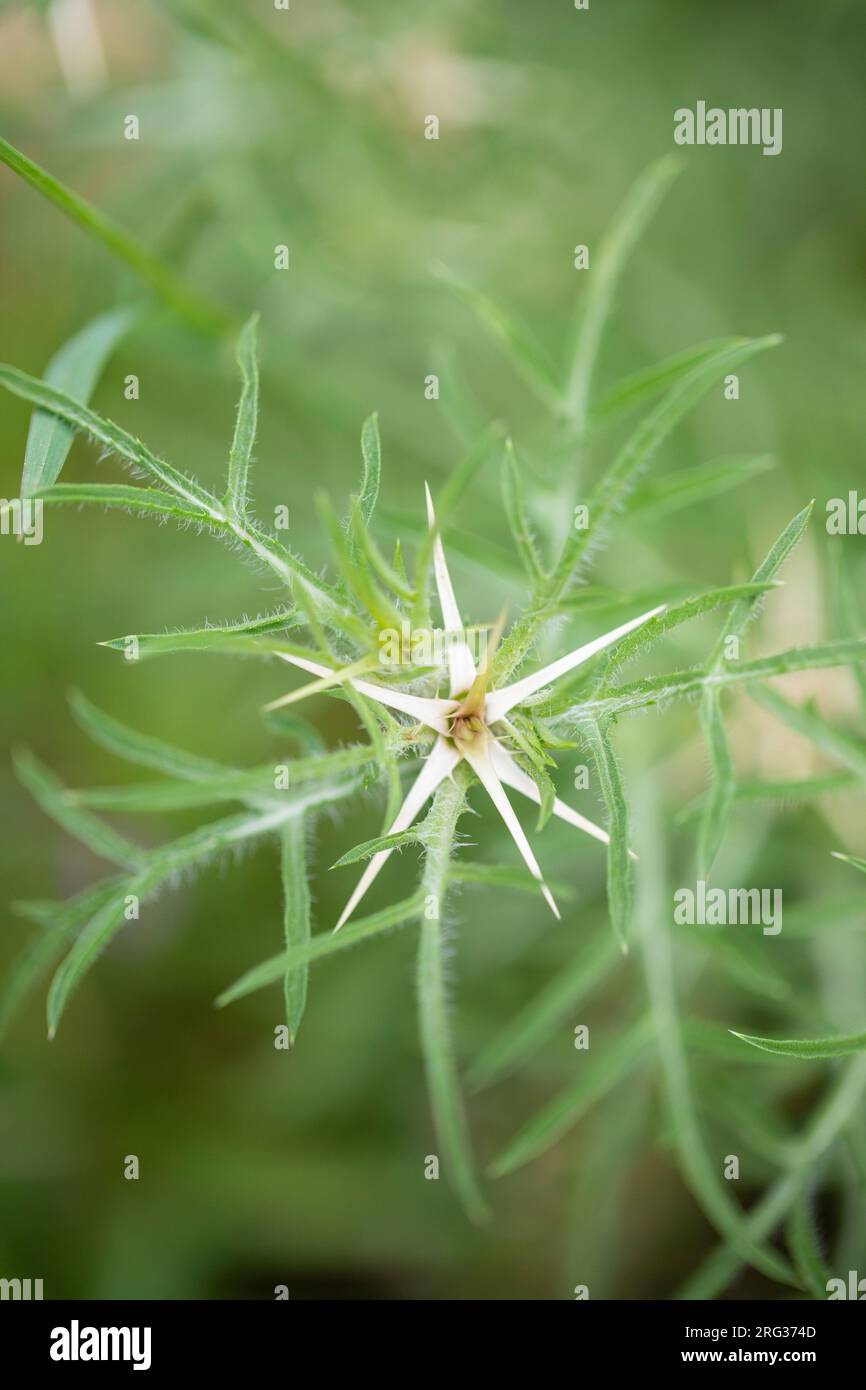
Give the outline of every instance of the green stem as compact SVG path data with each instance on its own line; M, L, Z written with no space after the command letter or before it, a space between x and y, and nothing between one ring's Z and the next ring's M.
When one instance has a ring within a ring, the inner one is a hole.
M448 868L458 818L463 807L464 792L450 779L444 782L437 793L429 818L430 837L422 890L424 900L417 971L420 1034L435 1127L442 1152L443 1165L471 1220L478 1222L486 1217L487 1209L475 1172L449 1023L444 962L443 906L447 888Z

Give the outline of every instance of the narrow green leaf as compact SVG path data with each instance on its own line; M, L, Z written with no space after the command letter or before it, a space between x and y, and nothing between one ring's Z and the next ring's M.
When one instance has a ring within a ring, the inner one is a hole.
M303 817L290 821L281 834L281 868L284 903L284 934L287 953L296 947L304 948L311 940L310 910L311 906L306 864L306 830ZM287 1021L290 1043L294 1043L306 1005L308 977L308 964L285 970L284 989Z
M393 566L388 563L376 544L361 511L359 499L355 499L349 522L348 534L350 546L354 555L366 559L371 567L387 587L400 598L410 603L415 600L415 592L406 579L405 573L398 547L394 555L398 565Z
M111 900L98 910L81 933L70 951L56 971L49 990L47 1008L48 1038L53 1040L69 999L86 972L106 947L125 921L126 901L122 895Z
M350 795L361 784L357 775L337 781L341 774L357 772L372 760L369 748L357 747L310 759L237 771L230 770L207 777L198 776L193 780L167 780L131 785L89 788L68 793L76 805L121 812L162 812L203 807L233 800L300 810ZM277 787L277 776L284 766L288 772L288 788Z
M857 869L861 872L866 873L866 860L853 856L838 852L831 852L835 858Z
M665 633L703 614L737 601L744 597L759 597L775 585L771 582L766 584L748 584L722 587L672 605L638 629L624 638L611 649L610 661L605 675L621 667L648 647Z
M625 377L601 397L598 403L590 412L590 428L596 430L621 413L674 384L677 380L724 345L725 339L713 339L688 348Z
M505 441L505 451L501 478L503 498L506 514L515 544L530 578L535 582L542 577L543 571L526 508L521 471L516 461L513 444L510 438Z
M280 807L241 813L199 828L171 843L150 851L144 868L128 879L114 884L113 895L99 905L56 970L48 994L48 1015L49 1037L53 1039L71 995L126 920L129 894L142 901L163 885L194 865L203 865L216 856L245 842L278 832L289 819L302 813L303 807Z
M138 315L138 310L124 307L99 316L67 342L50 361L45 372L45 381L77 399L87 402L107 360L118 343L128 332ZM74 430L55 415L36 410L32 418L26 443L21 488L21 497L32 496L51 486L59 476L74 438Z
M753 1036L730 1030L734 1036L756 1048L774 1054L805 1059L830 1059L858 1052L866 1051L866 1033L819 1039L776 1039Z
M447 518L473 478L487 460L494 446L501 437L501 426L495 425L488 428L453 471L444 486L435 498L435 506L437 525L440 534ZM427 591L427 582L436 534L426 527L420 536L416 566L415 590L417 597L413 617L414 624L420 627L430 627ZM449 543L453 536L449 530Z
M228 486L223 502L228 511L241 522L245 519L248 503L248 477L257 428L258 413L259 381L256 341L259 315L255 313L246 323L239 337L237 348L237 361L241 372L242 386L228 468Z
M31 495L51 505L95 505L140 514L153 514L163 517L172 517L207 525L213 520L200 508L191 504L179 505L177 499L169 493L158 490L126 485L89 483L85 484L59 484L36 491Z
M362 483L358 501L364 521L369 525L378 498L381 474L381 446L378 425L378 416L375 412L364 421L361 436L361 447L363 463Z
M124 760L150 768L169 776L196 780L222 775L233 770L212 760L194 755L132 729L100 710L80 692L71 691L68 698L73 715L83 731L99 745Z
M316 499L317 510L332 546L345 581L346 592L355 602L355 607L360 602L365 606L380 628L387 628L400 631L401 616L391 601L373 581L368 569L358 559L330 501L325 495L320 493Z
M381 911L349 923L338 932L324 932L313 936L307 944L294 947L263 962L246 973L215 1000L218 1007L222 1007L258 990L281 980L287 972L355 945L359 942L416 919L423 907L424 900L421 892L415 894Z
M569 414L580 434L585 430L593 373L604 330L619 282L630 255L671 183L682 168L682 160L676 155L668 154L653 164L636 180L603 239L598 255L587 275L588 288L573 351L566 375L566 396Z
M814 1212L810 1199L808 1184L804 1186L793 1206L786 1228L787 1242L795 1265L804 1285L815 1299L826 1299L830 1272L826 1266L819 1246Z
M724 722L718 690L708 688L704 693L701 708L701 723L709 753L712 772L711 781L699 827L698 842L698 876L706 881L709 876L723 839L735 793L736 773Z
M112 451L139 470L148 474L164 487L216 521L225 520L218 501L198 483L156 456L143 444L114 423L100 416L65 393L8 365L0 365L0 384L16 395L65 420L76 429L88 434L105 448Z
M815 647L793 649L767 657L739 663L711 674L697 668L670 673L603 690L594 698L579 702L567 710L557 713L557 719L571 720L576 727L588 721L626 714L700 694L708 687L725 689L803 670L830 668L866 660L866 639L859 641L837 642ZM858 749L853 739L837 734L838 756L852 766L858 761ZM785 721L794 726L795 720L804 729L812 722L798 717L806 714L778 696L778 709L788 706L784 714ZM752 695L758 702L776 708L776 692L763 688ZM819 736L830 742L826 728ZM544 712L544 703L540 701L536 712Z
M860 613L859 597L849 569L845 565L846 550L840 546L836 546L831 553L836 559L832 571L831 594L835 619L838 629L844 637L852 637L863 630L864 621ZM861 703L866 709L866 668L856 664L851 670L860 691Z
M417 828L395 833L382 835L361 843L346 853L330 867L334 869L358 862L384 850L390 850L402 848L410 844L418 844L424 842L423 834Z
M379 664L375 656L369 655L363 657L347 666L306 683L271 702L265 706L266 710L273 710L291 705L344 684L359 676L378 670Z
M617 512L624 504L644 469L673 429L717 381L744 364L756 354L778 345L781 340L778 334L759 339L733 339L699 364L673 386L658 405L643 419L594 490L589 501L589 527L582 531L573 531L555 575L556 584L562 584L573 571L577 562L596 548ZM759 573L754 579L759 582L773 576Z
M649 1018L642 1018L611 1040L594 1044L592 1050L584 1054L577 1053L575 1064L580 1073L577 1079L543 1108L506 1146L490 1166L490 1175L498 1178L510 1173L548 1150L582 1117L590 1106L627 1078L639 1064L650 1060L649 1048L653 1038L653 1029Z
M654 520L684 507L706 502L772 469L776 460L770 455L725 458L699 466L680 470L636 487L627 504L627 515L638 519L642 525L650 518Z
M836 792L850 790L858 785L858 780L853 773L842 772L797 779L782 779L776 780L750 779L737 782L733 799L738 805L764 801L776 801L786 806ZM706 800L704 796L697 798L678 813L675 819L680 824L687 822L700 812Z
M487 1045L470 1068L467 1080L473 1089L481 1089L509 1075L549 1034L570 1009L574 1009L606 980L620 955L611 934L605 931L596 934L588 945L547 983L529 1002Z
M556 566L550 576L538 586L524 615L514 626L500 648L495 675L500 683L504 682L525 656L538 630L549 619L551 607L557 603L578 574L580 567L606 536L614 519L622 509L644 470L672 430L718 380L739 367L756 354L782 341L777 335L760 339L734 339L696 366L672 387L659 404L642 420L593 490L588 503L589 525L585 528L570 531Z
M133 869L141 865L145 856L144 851L100 820L74 804L69 794L57 778L30 753L23 750L14 755L15 768L20 781L29 791L43 811L71 835L85 845L96 855L124 868Z
M628 840L628 806L616 757L606 725L589 722L584 730L587 741L592 752L601 792L608 814L607 894L612 928L623 952L627 951L632 908L632 884Z
M231 321L228 315L186 284L169 266L139 244L123 229L4 139L0 138L0 160L56 206L69 218L102 244L115 256L127 264L139 277L153 288L166 304L197 330L211 334L222 334L230 328Z
M224 625L210 625L202 628L152 634L133 634L104 641L100 645L123 653L128 659L141 660L148 657L194 651L237 655L254 654L265 655L272 652L296 652L295 645L272 635L297 628L304 621L296 609L292 608L252 619Z
M41 928L28 939L23 949L6 970L0 990L0 1042L4 1039L15 1015L68 943L74 931L117 895L121 881L113 879L97 885L63 904L40 905L33 911L35 905L24 903L14 905L20 915L36 918Z
M785 528L753 575L751 584L764 586L773 580L800 540L810 520L814 502L810 503L800 511ZM760 607L761 593L743 599L737 603L729 615L727 622L715 645L707 666L709 672L716 672L724 664L731 637L741 636L749 622L755 617Z
M866 745L844 730L838 728L809 708L795 705L777 690L769 687L757 687L749 692L753 700L773 714L793 730L809 740L825 754L845 766L859 778L866 778Z
M753 1233L749 1219L727 1189L715 1159L708 1152L697 1117L676 992L673 960L665 849L654 786L648 779L642 786L640 825L641 874L639 880L638 919L643 965L657 1040L666 1098L680 1170L687 1185L709 1220L737 1250L740 1257L771 1277L785 1283L797 1282L788 1262L763 1243L765 1235Z
M436 273L472 310L482 325L502 350L513 369L533 391L541 402L554 412L561 413L564 404L562 394L556 380L556 374L545 353L529 331L489 296L469 285L443 267L437 267Z

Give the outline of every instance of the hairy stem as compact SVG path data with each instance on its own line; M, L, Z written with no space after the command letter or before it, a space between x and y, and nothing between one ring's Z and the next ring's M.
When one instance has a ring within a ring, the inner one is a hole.
M486 1217L486 1206L475 1172L449 1023L445 970L445 945L443 927L443 910L456 825L464 803L464 791L452 780L446 779L437 792L429 818L430 837L422 889L424 900L417 971L420 1035L435 1127L447 1176L472 1220L479 1221Z

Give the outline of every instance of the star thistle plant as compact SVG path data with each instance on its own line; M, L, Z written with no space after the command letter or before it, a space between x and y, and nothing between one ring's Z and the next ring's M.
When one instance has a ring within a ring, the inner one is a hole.
M17 773L44 810L114 868L108 877L65 903L42 901L17 905L39 928L0 990L0 1033L35 983L53 967L46 1012L52 1038L77 987L119 930L163 887L243 845L278 840L285 908L281 949L222 992L221 1006L275 983L283 987L287 1035L294 1042L305 1010L310 963L395 928L417 923L419 1030L443 1171L473 1219L486 1212L469 1141L449 1015L444 958L456 887L473 882L488 892L538 887L557 919L561 912L507 794L511 790L539 806L538 830L556 817L606 846L610 937L571 967L567 1001L611 967L631 938L633 860L628 802L613 736L621 718L688 699L695 703L710 755L710 785L697 811L696 870L709 877L739 790L723 717L725 692L744 686L775 716L835 751L862 776L862 756L763 683L790 672L866 663L866 640L859 636L743 660L738 647L809 522L811 503L786 525L749 581L689 594L598 595L586 583L586 569L621 518L701 504L762 472L767 460L680 469L648 482L647 469L674 428L707 393L779 339L727 339L701 344L631 377L596 402L591 386L599 344L624 262L677 169L666 158L639 180L597 257L586 303L563 371L555 372L531 338L475 289L451 282L492 331L550 418L551 473L546 498L530 496L519 455L498 429L474 441L415 531L416 556L410 576L399 540L389 560L373 530L382 468L377 418L362 426L362 482L343 519L320 497L319 512L336 561L336 575L325 579L255 517L248 483L259 408L255 318L237 343L242 388L224 492L213 491L85 404L104 361L136 318L125 309L97 318L59 352L40 381L11 366L0 366L0 385L35 407L25 451L21 498L52 506L97 504L194 527L226 541L285 589L285 602L261 616L182 631L128 635L104 643L133 662L190 651L252 656L293 665L316 678L267 707L268 728L294 746L277 761L249 769L192 754L134 730L75 695L72 713L95 742L160 778L132 786L68 790L28 752L16 755ZM792 1283L790 1266L765 1242L774 1225L745 1216L718 1177L695 1118L681 1030L675 1016L668 937L651 938L668 909L661 895L663 839L651 814L651 854L641 854L643 938L649 1009L592 1060L575 1096L556 1097L511 1140L490 1167L498 1177L550 1148L587 1102L628 1076L656 1043L681 1169L697 1202L727 1243L724 1267L745 1260L775 1279ZM495 466L527 597L519 617L471 628L457 603L443 545L455 508L483 469ZM382 783L386 802L382 833L350 849L334 868L368 861L335 926L313 932L307 844L318 817ZM672 630L696 617L725 612L716 642L700 666L624 681L626 665ZM458 825L474 782L481 783L526 866L467 860ZM610 419L648 402L649 408L585 496L584 523L538 538L533 520L550 513L571 520L589 451ZM144 849L96 814L212 808L238 808L167 844ZM474 1062L470 1077L480 1087L516 1064L565 997L558 985ZM555 752L576 747L589 752L607 825L599 826L558 797ZM390 855L411 844L421 848L424 863L414 892L361 918L354 914ZM349 702L367 739L335 750L289 707L317 695ZM859 1057L805 1147L793 1192L851 1113L866 1085L866 1063ZM85 435L145 484L58 482L74 434ZM612 601L626 621L576 646L568 626ZM420 659L412 638L432 634L444 640L444 659ZM409 627L408 651L383 662L384 638ZM554 637L563 654L539 666L536 651ZM431 568L443 626L430 620ZM567 915L559 928L580 943L580 925ZM477 662L468 637L481 631L488 638ZM716 1285L713 1271L698 1282L703 1296ZM407 791L402 768L417 757Z

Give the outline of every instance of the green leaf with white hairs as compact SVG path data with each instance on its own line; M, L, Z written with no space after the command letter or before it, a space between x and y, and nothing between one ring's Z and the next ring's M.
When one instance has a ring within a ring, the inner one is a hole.
M54 1037L70 997L84 976L126 920L127 894L120 892L97 911L84 928L72 948L55 973L48 992L47 1012L49 1040ZM134 896L139 885L137 878L129 888Z
M521 470L518 465L511 439L506 439L501 479L504 505L511 533L528 575L534 581L540 580L544 572L527 511Z
M578 562L595 549L619 510L627 501L641 474L675 426L688 414L714 384L743 365L756 354L778 345L782 340L777 334L758 339L732 339L696 366L670 389L659 404L643 419L602 477L589 499L589 527L572 533L554 577L556 585L564 584ZM755 576L756 582L771 577L761 573Z
M158 457L145 445L119 426L98 414L66 393L11 366L0 364L0 385L70 424L76 430L86 433L101 445L141 472L149 475L170 492L217 519L223 515L219 502L197 482Z
M697 857L699 877L706 880L709 876L724 836L735 794L736 772L728 739L718 689L712 688L704 690L700 718L711 764L711 781L699 826Z
M242 385L229 461L227 490L223 501L227 510L238 520L243 521L247 513L248 503L249 472L257 429L259 389L259 377L257 355L257 333L259 314L254 314L246 323L239 337L237 348L237 361L241 373Z
M627 950L632 908L632 880L628 841L628 805L615 752L611 743L608 726L603 723L589 722L583 730L593 756L601 794L608 813L607 889L611 926L623 952Z
M711 674L699 668L672 672L658 677L651 677L618 687L607 687L590 699L579 701L565 711L557 711L555 718L567 727L577 728L585 722L632 713L642 709L665 706L670 703L699 695L709 687L722 690L804 670L824 669L847 665L854 661L866 661L866 639L793 649L738 664ZM844 757L853 765L857 760L857 749L849 738ZM753 695L761 703L770 703L765 697L777 695L775 691L763 689ZM785 720L794 726L794 716L804 712L790 705L791 718L785 710ZM537 708L542 714L546 707L542 700ZM837 741L840 749L847 743L844 738Z
M760 339L733 339L696 366L672 387L657 406L644 418L621 449L590 495L588 503L589 525L583 529L570 531L553 572L537 588L526 611L502 644L498 653L496 678L504 682L526 654L539 629L549 619L551 607L561 599L585 562L606 536L614 519L624 507L644 470L669 434L717 381L738 368L756 354L778 344L781 340L776 334Z
M420 535L416 563L415 591L417 596L413 614L413 622L420 627L430 627L427 582L432 559L436 533L440 534L445 521L475 476L487 460L496 443L501 439L502 430L498 424L488 428L453 470L444 485L435 496L437 532L427 526Z
M605 678L641 653L666 633L688 621L746 597L759 597L775 585L771 582L766 584L752 584L727 586L692 597L672 605L617 643L608 656L603 674Z
M109 902L116 899L126 880L113 878L86 890L64 903L20 903L13 905L17 914L38 922L38 929L27 941L19 954L6 969L0 990L0 1042L5 1037L16 1014L69 943L76 929L83 925Z
M33 496L49 505L94 505L138 515L153 515L160 518L173 518L202 525L212 525L212 518L201 508L189 503L181 503L169 493L154 489L118 484L85 483L81 484L59 484L35 491Z
M332 870L358 862L384 850L400 849L411 844L424 844L424 837L419 828L379 836L359 844L345 854L332 865Z
M47 365L45 381L84 403L88 401L106 363L117 345L136 321L139 311L133 308L122 308L100 315L63 345ZM37 410L32 417L26 443L20 496L28 497L42 492L56 482L71 447L75 433L73 428L53 414Z
M105 449L115 454L137 474L146 474L192 510L205 514L201 519L233 542L240 542L259 562L272 570L288 585L314 596L321 610L323 620L338 628L358 633L357 622L353 625L338 595L326 585L284 545L264 533L251 523L244 523L226 514L222 503L198 482L158 457L146 446L120 427L65 394L13 367L0 364L0 386L64 420L77 430L86 433Z
M831 1276L823 1257L818 1238L815 1212L808 1183L804 1185L794 1204L786 1226L787 1243L801 1280L814 1299L826 1299L828 1281Z
M56 970L49 989L47 1009L49 1037L53 1038L70 999L82 980L125 923L130 908L129 897L137 899L139 905L167 882L177 879L183 871L195 865L202 866L218 855L234 848L239 844L279 832L288 820L302 813L296 808L278 808L262 812L246 812L206 825L175 841L149 852L145 867L117 887L116 892L97 908L76 939L71 949Z
M828 1060L866 1051L866 1032L857 1034L815 1039L777 1039L750 1035L730 1030L734 1036L760 1050L773 1054L808 1060Z
M304 621L295 608L223 625L212 624L202 628L146 634L133 634L103 641L99 645L121 652L129 659L142 660L149 657L194 651L215 654L242 655L263 655L287 651L299 655L308 654L312 658L315 654L306 652L276 635L299 627Z
M381 446L378 423L378 414L374 413L364 421L361 436L361 447L363 466L361 488L358 500L361 512L365 522L369 525L379 495L381 475Z

